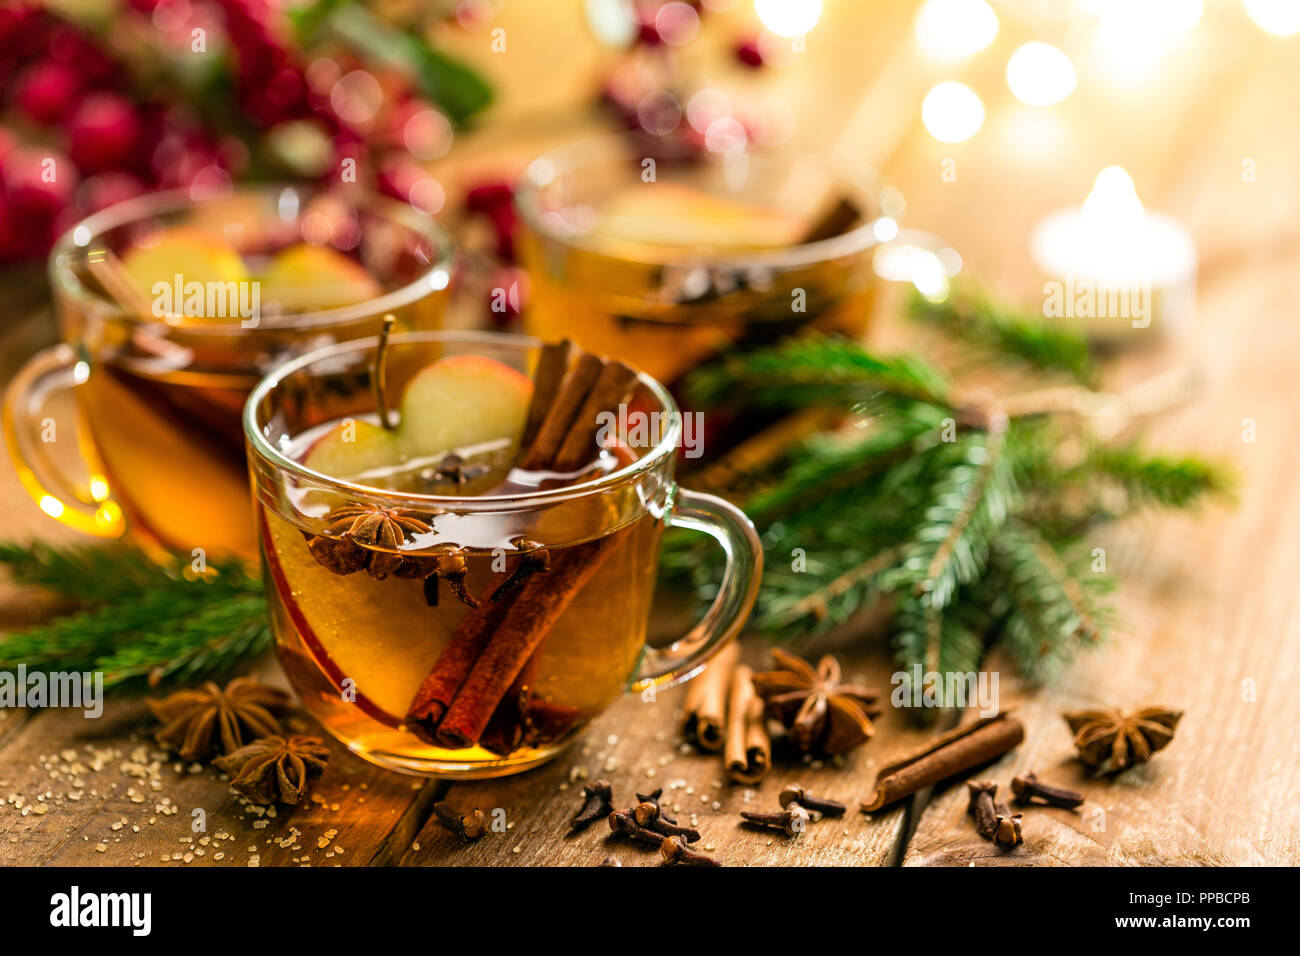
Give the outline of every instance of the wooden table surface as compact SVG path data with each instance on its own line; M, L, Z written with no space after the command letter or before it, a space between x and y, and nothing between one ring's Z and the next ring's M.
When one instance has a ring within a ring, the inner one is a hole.
M1300 610L1294 572L1300 564L1300 442L1296 441L1300 388L1299 170L1300 134L1291 101L1300 79L1300 41L1265 37L1233 10L1207 3L1206 24L1179 40L1151 74L1120 89L1081 62L1079 90L1061 107L1036 111L1013 101L1000 75L1006 54L1031 33L1027 25L1006 20L992 53L947 71L918 67L909 53L912 2L837 6L839 28L814 30L806 57L840 63L837 87L858 84L864 111L838 122L908 198L907 223L940 233L962 252L968 272L1000 291L1038 303L1042 291L1026 258L1026 236L1035 219L1055 207L1080 201L1100 168L1118 162L1130 172L1146 205L1176 214L1195 233L1202 257L1197 328L1189 335L1124 354L1109 366L1108 382L1118 387L1171 367L1194 366L1205 383L1196 401L1157 420L1149 434L1156 446L1191 449L1233 462L1240 473L1239 504L1178 516L1152 514L1098 536L1119 585L1111 639L1049 688L1027 688L995 657L1004 706L1014 702L1028 730L1025 743L983 774L1006 786L1013 774L1031 769L1086 792L1082 811L1031 810L1023 847L1005 855L975 835L965 815L965 787L949 787L869 818L859 813L815 826L796 841L741 829L735 812L744 807L773 807L782 784L792 781L853 804L867 795L877 767L928 736L890 711L881 718L877 736L841 763L826 766L785 759L759 787L729 786L716 757L698 755L680 744L680 690L619 702L552 764L514 779L451 784L390 775L338 751L307 805L264 815L243 806L211 770L174 763L154 749L140 703L112 703L100 721L65 712L0 711L0 862L21 864L410 865L595 864L611 854L627 865L652 864L655 856L609 839L602 825L572 839L563 835L584 780L607 777L620 799L663 785L669 803L704 832L704 845L728 865L1135 864L1294 864L1300 857L1300 693ZM1139 707L1150 703L1186 711L1175 741L1152 762L1105 783L1086 779L1076 763L1060 711L1085 706ZM961 145L938 144L919 126L919 97L932 81L952 77L971 83L984 99L987 115L982 132ZM439 799L504 813L507 829L466 848L429 819ZM24 498L10 469L0 469L3 537L68 538ZM878 641L845 652L846 670L887 689L893 667ZM3 345L6 372L49 329L11 328ZM14 626L33 614L28 598L8 591L0 626ZM777 83L825 83L826 74L795 69ZM897 341L898 328L885 321L874 332L881 341ZM526 46L534 34L515 30L510 43ZM874 60L868 73L847 74L866 58ZM755 643L746 655L760 663L764 650Z

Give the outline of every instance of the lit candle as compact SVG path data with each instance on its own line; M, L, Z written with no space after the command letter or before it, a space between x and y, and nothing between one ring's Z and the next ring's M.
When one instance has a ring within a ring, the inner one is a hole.
M1031 257L1044 278L1044 315L1076 323L1098 340L1118 340L1141 330L1171 331L1188 326L1194 315L1197 254L1195 243L1187 229L1169 215L1144 209L1128 173L1116 165L1101 171L1083 205L1059 210L1039 221L1030 238Z

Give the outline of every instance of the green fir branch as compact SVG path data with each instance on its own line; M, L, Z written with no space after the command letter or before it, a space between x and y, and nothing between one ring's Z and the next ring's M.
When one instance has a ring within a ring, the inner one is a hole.
M956 288L944 301L934 302L914 291L909 298L907 310L913 318L925 320L981 350L983 354L1006 360L1018 360L1044 371L1064 372L1082 384L1095 385L1097 371L1089 344L1079 329L1060 323L1048 323L1040 316L1000 306L980 292Z
M13 581L43 589L75 603L75 610L52 621L0 636L0 670L12 670L22 664L30 671L102 671L106 687L135 693L150 689L185 684L230 672L245 659L269 647L271 639L262 584L237 561L219 562L200 575L192 570L189 559L178 557L162 566L134 547L82 545L67 547L0 543L0 565L7 568Z
M975 670L988 648L1000 644L1032 679L1049 676L1079 648L1099 640L1106 617L1107 575L1091 573L1083 532L1094 524L1151 505L1183 508L1232 491L1229 471L1199 458L1148 454L1138 445L1106 446L1089 433L1087 420L1063 408L1003 421L953 407L944 372L907 356L884 359L847 340L815 336L730 355L691 376L695 398L740 409L797 410L811 406L840 411L842 426L801 441L765 462L763 473L721 490L750 514L760 529L767 566L751 626L775 640L789 640L842 624L867 607L879 605L887 611L895 656L901 666L941 672ZM1095 373L1086 343L1074 334L980 300L929 309L937 321L963 321L955 336L983 356L1068 374L1090 384ZM665 569L711 597L718 577L717 556L691 540L669 537L665 542Z
M709 407L742 403L767 408L790 408L822 403L853 406L884 394L900 398L942 405L946 402L948 383L942 372L917 355L878 356L845 337L811 334L788 339L769 348L733 353L692 373L688 382L688 395L697 406Z

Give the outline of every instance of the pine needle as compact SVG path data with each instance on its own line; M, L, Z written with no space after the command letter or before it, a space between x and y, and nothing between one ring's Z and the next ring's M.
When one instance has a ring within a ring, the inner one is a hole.
M41 588L76 603L74 611L51 621L0 637L0 670L12 670L21 664L31 671L102 671L105 686L133 693L192 682L228 673L245 659L267 648L271 641L263 586L236 561L218 563L200 575L192 569L189 559L176 557L170 565L160 565L130 546L79 545L68 547L0 543L0 561L15 582Z

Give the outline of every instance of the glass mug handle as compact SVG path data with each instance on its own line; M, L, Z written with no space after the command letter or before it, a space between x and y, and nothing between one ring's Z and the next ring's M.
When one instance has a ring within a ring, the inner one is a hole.
M667 526L691 529L712 536L722 548L726 558L718 593L703 617L685 636L666 648L648 649L637 678L629 690L639 692L651 687L665 689L687 680L700 672L709 658L739 634L755 602L760 584L763 560L761 543L753 525L740 509L716 496L686 490L677 487L666 519Z
M89 367L68 344L59 344L36 354L25 364L12 381L5 395L3 414L6 442L23 487L45 513L82 532L104 537L117 537L124 532L122 509L110 496L107 481L97 466L89 466L89 487L84 488L63 474L47 451L54 440L46 435L50 423L43 413L51 396L84 383Z

